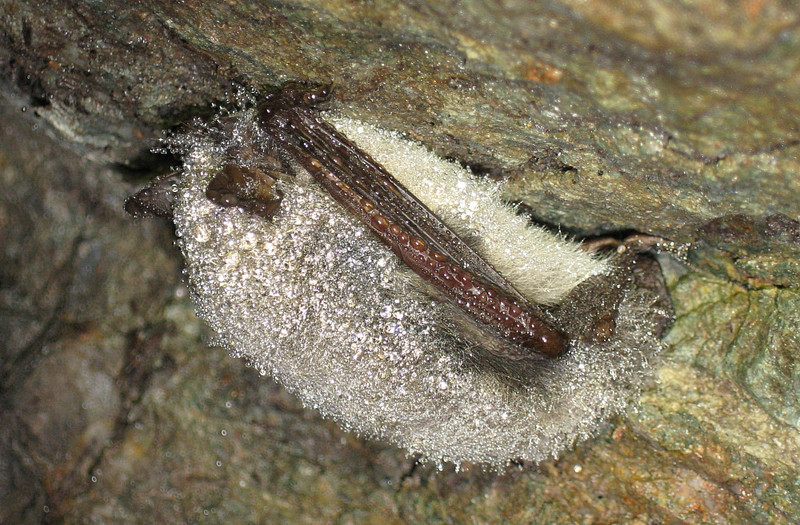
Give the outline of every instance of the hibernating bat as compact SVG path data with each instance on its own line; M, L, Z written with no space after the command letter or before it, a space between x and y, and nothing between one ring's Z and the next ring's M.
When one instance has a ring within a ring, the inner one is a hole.
M125 203L132 214L172 216L185 258L189 283L199 314L218 334L218 342L299 396L304 403L351 430L393 443L434 462L475 462L500 467L513 460L539 461L592 434L603 420L624 408L640 389L673 313L658 266L652 257L620 242L612 253L600 253L533 225L500 200L498 185L476 179L469 172L392 133L336 115L322 115L317 108L328 92L290 86L252 106L168 139L168 147L184 158L182 173L158 179Z

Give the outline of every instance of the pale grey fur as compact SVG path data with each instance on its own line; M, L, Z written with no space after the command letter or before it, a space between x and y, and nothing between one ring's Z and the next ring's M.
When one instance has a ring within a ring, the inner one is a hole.
M625 407L641 386L650 359L661 347L646 316L648 300L631 291L622 300L615 338L599 347L573 342L565 357L543 370L526 388L512 387L488 371L465 364L469 347L482 344L453 325L453 306L430 298L416 275L406 270L393 253L302 172L293 183L284 184L282 208L272 222L237 209L217 207L203 195L207 182L219 166L223 152L240 141L264 140L254 128L252 112L243 112L230 133L194 133L172 140L185 152L185 166L174 211L176 229L187 264L187 274L199 314L216 332L221 343L300 397L304 404L339 422L344 428L390 442L435 462L476 462L500 467L515 459L540 461L591 435L605 418ZM473 179L466 171L429 153L423 147L362 123L334 117L336 126L370 153L432 209L452 218L463 234L479 238L491 262L532 300L555 304L587 277L608 272L610 261L591 256L573 243L531 226L498 198L498 188Z

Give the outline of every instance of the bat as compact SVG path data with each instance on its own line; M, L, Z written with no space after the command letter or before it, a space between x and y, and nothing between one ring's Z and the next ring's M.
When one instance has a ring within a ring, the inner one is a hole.
M416 145L361 123L321 116L319 106L328 98L328 90L290 87L268 96L250 109L173 137L170 146L187 160L183 172L162 177L127 201L125 208L136 215L173 215L199 313L214 329L224 345L285 385L308 405L362 433L392 442L433 461L472 461L501 466L514 458L538 461L593 433L602 419L624 407L646 377L647 363L661 349L658 340L672 315L657 263L633 249L622 255L606 256L531 226L491 195L491 188Z

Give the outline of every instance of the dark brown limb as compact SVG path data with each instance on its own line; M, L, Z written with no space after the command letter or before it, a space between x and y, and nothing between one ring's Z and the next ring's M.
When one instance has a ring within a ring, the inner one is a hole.
M308 104L308 99L315 102L327 95L325 91L302 95L295 89L291 88L268 98L259 108L260 122L267 132L337 200L369 227L412 269L443 292L477 320L490 326L505 338L535 352L552 357L562 354L566 349L568 340L562 333L549 325L538 308L530 303L504 278L376 161L318 117Z

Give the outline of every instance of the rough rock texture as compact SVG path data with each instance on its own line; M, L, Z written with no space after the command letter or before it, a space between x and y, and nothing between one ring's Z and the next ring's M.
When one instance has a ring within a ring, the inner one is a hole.
M689 4L654 0L646 2L437 2L313 3L123 2L1 2L0 64L3 96L0 132L0 327L0 522L173 522L187 521L432 522L789 522L800 514L799 354L800 214L800 19L792 2L776 0L699 1ZM402 132L488 176L508 179L507 196L526 205L537 219L583 234L638 230L693 244L687 264L663 257L678 317L667 341L671 347L639 409L611 423L605 435L537 468L526 465L505 473L433 471L390 447L361 440L306 411L268 380L202 343L204 328L193 318L180 277L180 259L166 224L128 219L121 211L123 197L172 163L148 152L158 134L194 115L211 115L234 81L266 89L296 79L336 85L333 106L345 115Z

